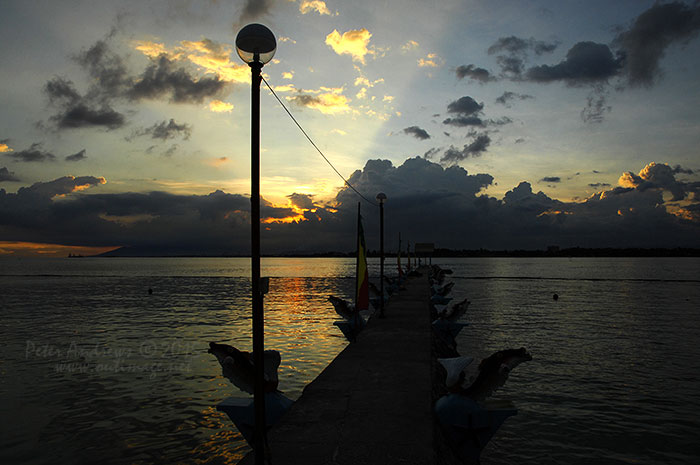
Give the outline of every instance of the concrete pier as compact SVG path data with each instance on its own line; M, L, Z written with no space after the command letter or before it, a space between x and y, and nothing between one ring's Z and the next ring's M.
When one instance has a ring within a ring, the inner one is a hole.
M426 268L422 277L409 279L404 289L385 305L386 319L373 317L354 343L349 344L319 376L307 386L299 399L268 434L271 463L276 465L367 464L429 464L437 462L432 407L431 331L429 311L429 286ZM254 456L251 452L239 463L252 465Z

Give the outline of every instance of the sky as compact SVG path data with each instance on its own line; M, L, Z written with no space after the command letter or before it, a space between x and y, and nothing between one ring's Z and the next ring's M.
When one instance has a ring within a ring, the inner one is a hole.
M696 1L383 1L379 0L107 1L2 1L0 34L0 256L95 253L123 246L188 254L244 254L250 249L250 70L235 54L235 36L245 24L259 22L270 28L278 40L275 58L263 68L264 78L332 164L369 202L359 198L318 154L263 83L261 94L261 192L263 199L262 254L353 251L359 200L370 250L378 248L377 192L385 192L386 249L396 250L399 232L405 240L458 249L541 249L547 247L700 247L700 3Z

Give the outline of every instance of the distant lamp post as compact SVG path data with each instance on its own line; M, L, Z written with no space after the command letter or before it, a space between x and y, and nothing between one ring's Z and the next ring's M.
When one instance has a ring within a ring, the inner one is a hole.
M254 439L255 465L264 464L265 404L263 360L264 344L264 316L263 311L260 272L260 98L261 68L272 59L276 50L276 40L272 32L266 27L260 24L249 24L240 30L236 38L236 49L240 58L250 66L252 75L251 98L251 259L253 319L252 323L254 368L254 399L255 421Z
M376 195L376 199L379 203L380 213L380 295L380 318L384 318L384 248L384 203L388 197L382 192Z

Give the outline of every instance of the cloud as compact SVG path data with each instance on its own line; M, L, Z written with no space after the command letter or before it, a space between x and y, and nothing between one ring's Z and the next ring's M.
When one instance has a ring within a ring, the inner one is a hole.
M635 86L652 86L661 74L659 63L667 48L674 43L686 43L697 35L700 30L700 4L689 5L683 2L676 1L668 3L657 2L637 17L629 29L619 33L614 42L624 53L625 59L625 74L630 85Z
M612 186L608 183L602 183L598 182L600 183L589 183L588 186L594 188L598 189L606 187L610 187Z
M487 70L483 68L477 67L472 64L467 65L461 65L457 67L455 71L458 79L462 79L468 76L470 79L478 81L483 84L484 83L496 80L496 78Z
M427 131L417 126L409 126L411 127L404 128L403 131L405 134L409 134L412 135L418 139L423 140L429 139L431 137L427 132Z
M350 110L349 101L342 93L342 89L335 89L329 92L321 93L314 95L300 91L297 95L286 98L300 106L308 107L319 111L324 114L334 114L346 112Z
M214 112L220 113L227 112L231 112L235 106L233 104L219 100L212 100L209 104L209 109Z
M524 69L529 52L534 52L537 56L554 51L559 43L551 42L538 41L533 38L525 39L514 36L500 37L496 42L487 49L488 55L496 55L496 60L500 67L502 74L514 79L519 79Z
M20 178L19 180L14 174L14 172L10 172L6 167L2 167L1 169L0 167L0 182L20 182Z
M673 169L673 173L676 174L686 174L690 175L694 174L694 170L690 169L683 168L679 165L676 165Z
M349 30L341 35L335 28L331 33L326 36L325 43L329 46L339 55L347 54L351 56L353 60L365 65L365 56L376 54L373 50L368 49L368 45L372 35L366 28L355 30Z
M4 140L0 140L0 153L11 152L13 151L13 149L9 147L9 139L2 139Z
M464 115L469 115L477 113L481 111L484 107L483 103L479 104L473 98L468 96L464 96L459 99L448 104L448 112L453 113L458 113Z
M678 172L667 164L658 164L653 162L648 164L636 175L631 172L623 173L619 179L618 184L623 187L632 188L643 191L650 189L658 189L670 192L674 201L684 200L688 193L694 190L694 185L676 180L675 176Z
M443 120L443 124L455 126L459 127L474 126L484 126L484 122L481 118L474 116L459 116L452 118L447 118Z
M85 154L87 150L83 149L82 150L74 154L66 156L64 161L74 162L81 161L87 158Z
M490 137L486 134L479 134L471 143L464 145L463 149L460 150L452 146L445 151L440 161L443 163L456 163L470 157L477 157L486 151L491 141Z
M529 68L526 74L526 78L531 81L543 83L555 81L563 81L572 86L601 82L605 82L618 74L623 64L623 59L615 58L607 45L587 41L576 43L568 52L564 61L552 66L544 65Z
M435 147L430 149L423 154L423 158L426 159L430 159L435 155L441 152L443 148L439 147Z
M38 162L53 161L57 158L54 154L42 150L42 143L33 143L29 148L24 150L11 152L6 152L4 156L20 162Z
M52 199L58 196L64 196L71 193L81 191L97 185L105 184L106 180L102 177L86 176L79 177L71 176L65 176L48 182L39 182L35 183L29 187L23 187L18 190L17 197L30 196L37 199Z
M174 103L201 103L204 99L219 96L225 88L225 82L218 77L205 77L195 78L187 71L183 67L179 67L165 55L161 55L155 62L148 66L127 92L128 97L133 100L167 98Z
M589 123L600 123L603 121L605 113L611 112L611 106L607 105L607 91L604 87L599 85L600 86L595 86L587 98L587 104L581 112L581 117L584 122Z
M245 2L240 17L241 22L253 20L261 17L267 14L275 3L274 0L244 0Z
M538 41L533 38L528 39L524 39L514 36L500 37L496 42L487 49L488 54L492 55L502 52L513 54L522 54L528 51L534 51L536 55L553 52L557 47L559 43L551 42Z
M673 185L673 168L657 163L647 165L636 177L648 186L618 187L597 193L582 202L564 202L533 191L531 182L523 181L500 198L487 195L483 190L493 185L494 177L485 173L473 174L458 166L445 167L416 156L395 167L390 160L370 160L347 178L365 197L372 199L379 191L387 194L385 237L397 237L399 232L411 242L428 241L439 247L459 249L543 249L552 244L569 247L700 247L700 198L691 198L690 193L700 191L700 182L683 183L687 199L670 203L664 199L665 186ZM67 177L19 189L15 195L0 188L0 241L20 241L97 246L123 245L156 254L246 254L250 246L250 201L244 196L216 191L206 195L180 195L161 192L135 193L94 193L94 187L103 182L101 177ZM261 238L263 252L268 254L354 250L358 197L350 188L344 186L328 204L306 194L295 193L288 196L292 207L278 207L262 199L262 213L266 225ZM368 248L378 248L378 212L374 206L362 203L362 211Z
M520 94L509 91L506 91L494 101L505 106L510 108L510 102L516 100L520 100L533 99L534 97L530 95L524 94Z
M434 53L429 53L425 58L421 58L417 61L419 67L430 67L435 68L443 65L445 61Z
M294 193L287 196L292 204L297 207L301 209L306 209L310 210L318 207L313 200L314 195Z
M158 139L165 141L180 136L185 140L188 140L191 134L192 127L186 123L178 124L171 118L169 122L163 121L135 132L137 136L149 135L154 139Z
M561 182L561 178L557 176L546 176L541 179L540 182L559 183Z
M457 100L449 103L447 109L448 113L455 113L459 116L446 118L442 123L445 124L461 127L470 126L484 126L484 122L478 115L484 107L484 103L478 104L472 97L464 96Z
M111 34L75 56L74 60L87 72L92 82L85 93L78 92L71 80L59 77L51 78L43 88L51 104L58 112L48 118L57 129L70 129L90 127L99 127L110 130L118 129L126 125L126 117L112 106L117 101L132 101L166 99L173 103L200 103L206 99L217 97L225 91L228 83L241 81L241 67L230 63L230 47L205 39L198 42L183 41L177 49L170 52L163 45L145 41L136 42L135 48L148 57L151 62L140 75L131 75L123 58L112 51L109 42ZM183 64L185 59L215 75L198 77L192 75Z
M401 48L402 52L408 52L416 49L419 47L419 43L417 41L413 40L409 40L408 42L404 44Z
M321 15L331 15L330 11L327 7L325 1L315 0L302 0L300 3L299 10L302 14L306 14L315 11Z

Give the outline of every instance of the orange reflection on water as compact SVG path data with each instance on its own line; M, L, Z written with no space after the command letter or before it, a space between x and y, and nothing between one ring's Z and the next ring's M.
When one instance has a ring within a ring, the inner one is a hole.
M250 449L240 433L230 419L222 412L217 411L214 407L209 407L202 411L197 425L199 430L211 430L212 434L197 445L190 453L190 463L203 464L215 463L220 464L234 464L239 462ZM183 425L182 429L190 429L192 425Z

